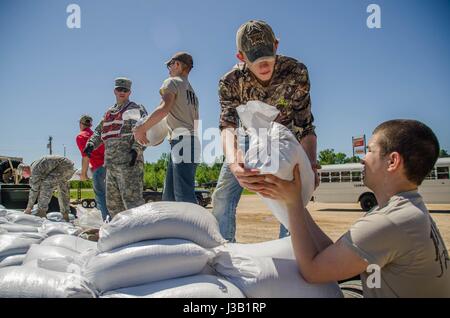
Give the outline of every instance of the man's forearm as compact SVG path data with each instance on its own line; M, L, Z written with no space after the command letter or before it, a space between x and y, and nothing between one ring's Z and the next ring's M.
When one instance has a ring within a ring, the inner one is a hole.
M82 157L82 168L81 173L82 175L86 175L89 167L89 159L86 155L86 157Z
M237 145L237 137L235 133L235 128L226 128L222 130L221 134L221 138L223 149L223 150L225 157L225 162L229 163L233 163L236 162L236 153L238 148Z
M149 117L145 122L142 127L146 130L150 129L152 127L162 120L168 115L169 111L165 106L165 102L162 102Z
M306 220L307 226L316 246L316 247L319 253L326 249L329 245L333 244L333 242L321 229L316 223L307 209L305 207L305 211L304 209Z
M308 228L307 211L303 208L303 204L296 204L298 205L288 207L291 239L294 252L297 263L304 278L308 280L310 273L314 272L313 263L314 257L320 252L317 247Z
M309 159L312 164L316 164L317 160L317 138L314 134L310 134L303 137L300 142L304 149Z

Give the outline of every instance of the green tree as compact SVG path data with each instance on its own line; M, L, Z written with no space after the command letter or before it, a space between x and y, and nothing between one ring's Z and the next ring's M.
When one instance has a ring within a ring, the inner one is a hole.
M450 157L448 153L445 149L441 149L440 152L439 157L441 158Z
M335 153L334 149L326 149L319 152L319 163L322 165L340 164L351 163L357 163L361 161L360 157L354 156L349 158L346 154L339 152L340 153Z

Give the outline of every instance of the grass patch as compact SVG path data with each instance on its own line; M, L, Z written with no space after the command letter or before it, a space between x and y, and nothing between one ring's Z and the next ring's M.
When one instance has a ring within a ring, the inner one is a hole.
M81 199L94 199L95 197L95 195L93 189L81 189ZM71 200L76 200L77 198L77 189L71 189L70 192L70 196Z
M246 189L244 189L242 194L245 195L256 195L256 193L254 192L252 192Z

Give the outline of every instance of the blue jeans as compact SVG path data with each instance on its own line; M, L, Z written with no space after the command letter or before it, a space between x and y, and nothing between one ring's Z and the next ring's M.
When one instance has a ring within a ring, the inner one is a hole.
M106 184L105 186L106 170L104 166L97 168L93 173L93 186L95 195L95 199L97 204L98 209L100 210L102 215L102 219L105 221L108 216L110 215L107 208L106 203Z
M171 149L166 175L162 200L165 201L188 202L198 204L195 194L195 177L197 164L194 161L194 147L195 137L191 136L181 136L178 138L170 141ZM183 145L178 151L173 149L180 143L184 141L182 140L189 141L185 138L190 138L190 143L188 142L178 145L179 146ZM190 151L190 156L184 156L186 151ZM186 158L186 162L180 158ZM181 162L177 162L177 160L181 160Z
M212 197L213 213L219 224L221 235L227 240L231 242L236 242L235 236L236 230L236 208L239 202L243 189L230 169L228 164L224 163L221 169L217 185ZM239 140L240 147L247 151L249 142L248 138ZM280 225L279 237L281 238L288 235L288 230L282 225Z

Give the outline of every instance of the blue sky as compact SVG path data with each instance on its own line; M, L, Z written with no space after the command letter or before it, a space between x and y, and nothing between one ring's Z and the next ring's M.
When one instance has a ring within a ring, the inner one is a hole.
M318 150L330 148L351 155L351 137L370 133L382 121L395 118L410 118L423 121L435 131L443 148L450 151L450 41L450 1L381 0L340 0L218 1L84 0L0 0L0 87L1 95L0 155L20 156L29 162L45 155L48 136L53 136L55 154L63 154L63 144L67 149L67 156L80 165L80 155L75 143L79 116L89 112L96 122L113 102L113 79L118 76L127 76L133 80L132 100L144 104L149 112L159 104L158 90L167 73L164 63L175 51L184 50L192 53L195 65L190 80L200 100L200 116L203 120L203 127L217 127L220 109L217 94L217 80L236 63L235 33L238 27L248 19L264 19L271 25L280 41L279 53L299 59L307 65L310 73L312 105L318 139ZM366 6L376 2L381 8L382 29L368 29ZM81 29L68 29L66 8L73 2L81 7ZM163 145L145 150L146 161L154 161L169 148L167 140Z

